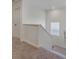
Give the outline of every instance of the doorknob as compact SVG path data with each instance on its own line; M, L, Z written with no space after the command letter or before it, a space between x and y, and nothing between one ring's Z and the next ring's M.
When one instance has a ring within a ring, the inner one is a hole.
M18 24L13 24L16 26Z

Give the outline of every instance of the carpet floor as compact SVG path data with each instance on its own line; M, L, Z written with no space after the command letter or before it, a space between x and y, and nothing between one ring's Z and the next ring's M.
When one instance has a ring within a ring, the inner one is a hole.
M20 41L20 39L16 38L12 38L12 59L62 59L58 57L54 54L41 48L37 48L30 45L24 42Z

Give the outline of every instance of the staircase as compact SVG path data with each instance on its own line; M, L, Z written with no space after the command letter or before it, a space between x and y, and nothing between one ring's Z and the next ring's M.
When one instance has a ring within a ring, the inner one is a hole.
M42 26L43 25L37 24L25 24L23 25L22 34L21 41L27 42L28 43L36 47L42 47L46 49L51 50L52 48L53 43L51 41L52 39L50 35Z

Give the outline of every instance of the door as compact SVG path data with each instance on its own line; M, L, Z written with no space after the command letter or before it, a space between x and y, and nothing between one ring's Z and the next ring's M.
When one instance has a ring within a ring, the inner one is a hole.
M16 37L20 37L20 7L16 7L18 8L13 8L12 13L12 36Z

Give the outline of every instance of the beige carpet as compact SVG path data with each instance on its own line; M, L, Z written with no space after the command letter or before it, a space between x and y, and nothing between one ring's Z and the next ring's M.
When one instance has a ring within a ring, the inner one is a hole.
M12 59L62 59L56 56L56 55L49 52L41 48L39 48L39 49L32 46L24 42L22 42L17 38L12 38Z

